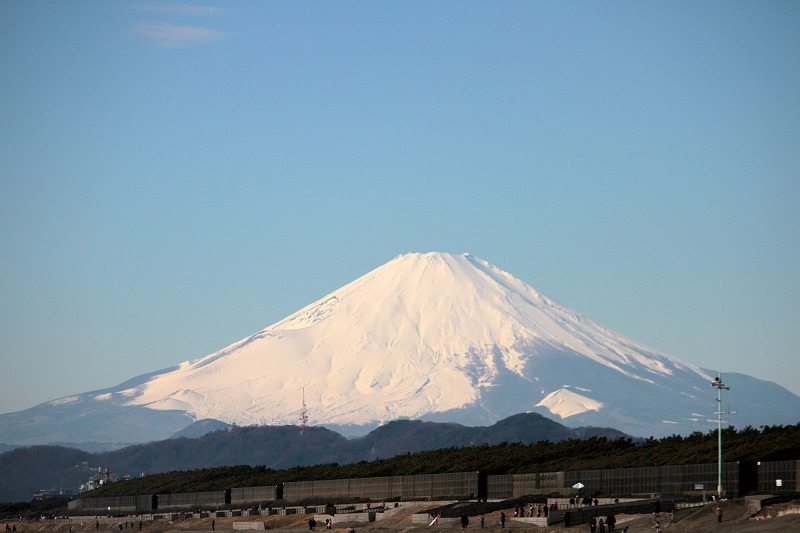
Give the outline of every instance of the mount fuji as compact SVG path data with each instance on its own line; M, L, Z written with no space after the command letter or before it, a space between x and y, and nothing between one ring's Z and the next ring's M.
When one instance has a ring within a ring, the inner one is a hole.
M716 425L718 406L710 382L717 374L653 349L607 329L537 292L534 288L485 261L467 254L409 253L396 258L282 320L215 353L130 380L115 387L54 400L23 411L0 415L0 440L14 444L97 441L140 442L166 438L199 419L214 419L237 425L297 425L306 414L311 425L323 425L347 434L362 433L388 421L406 418L460 423L473 426L488 425L519 412L537 412L569 426L607 426L638 436L659 436L709 430ZM732 388L723 399L731 401L735 426L798 423L800 397L777 385L741 374L724 373L724 381Z

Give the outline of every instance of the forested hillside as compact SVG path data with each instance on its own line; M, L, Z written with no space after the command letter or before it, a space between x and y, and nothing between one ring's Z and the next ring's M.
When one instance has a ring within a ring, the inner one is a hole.
M350 439L323 427L269 426L228 427L193 438L177 438L137 445L101 453L90 453L58 446L41 446L21 447L0 455L0 501L16 501L29 500L35 491L44 488L77 490L98 468L111 470L112 477L135 477L172 471L242 465L260 465L274 470L328 463L349 464L410 453L480 444L491 445L507 442L530 443L594 437L618 438L626 435L613 429L592 427L569 428L535 413L524 413L509 417L488 427L469 427L458 424L402 420L389 422L361 437ZM201 430L216 427L212 421L204 421L191 430Z
M480 471L489 474L524 473L569 470L615 468L717 462L717 431L697 432L685 437L677 435L638 443L628 438L609 439L604 437L594 437L584 440L572 439L555 443L547 441L530 444L500 444L450 448L342 465L334 463L277 470L259 466L220 467L150 475L104 486L84 495L89 497L224 490L231 487L268 486L290 481L295 481L470 471ZM723 461L768 461L800 459L800 424L795 425L723 430Z

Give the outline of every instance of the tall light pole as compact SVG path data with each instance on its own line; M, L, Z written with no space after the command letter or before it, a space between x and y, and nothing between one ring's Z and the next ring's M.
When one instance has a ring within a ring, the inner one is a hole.
M722 497L722 418L723 413L722 408L722 390L730 390L730 387L724 384L721 379L721 375L719 375L711 382L711 386L717 388L717 395L718 409L716 413L718 416L718 478L717 495L719 501Z

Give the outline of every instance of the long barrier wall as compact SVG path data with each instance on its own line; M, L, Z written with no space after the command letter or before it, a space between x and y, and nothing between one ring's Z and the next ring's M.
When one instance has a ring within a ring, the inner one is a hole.
M230 503L229 491L213 491L211 492L181 493L163 494L158 494L157 505L160 511L166 510L191 508L212 507L222 507Z
M110 511L136 514L145 513L150 513L154 508L154 503L155 499L153 495L137 495L135 496L123 496L99 498L92 498L74 499L68 502L68 509L71 511L95 511L91 514L96 514L97 511L104 513Z
M718 463L680 465L653 467L577 471L565 472L565 486L572 487L579 482L587 487L583 490L597 494L631 494L644 495L656 492L670 496L711 494L717 492L718 474ZM722 474L723 493L731 498L739 495L739 463L723 463Z
M648 496L653 493L660 493L666 496L683 496L715 493L718 479L718 465L714 463L704 464L597 470L592 470L488 476L487 485L489 499L517 498L528 495L578 494L577 490L572 487L580 483L583 487L580 493L590 495L639 495ZM723 488L726 494L734 496L739 494L740 463L723 463Z
M476 499L479 494L479 472L463 472L461 473L412 475L408 476L398 476L294 482L288 482L283 484L283 496L285 500L295 502L313 499L352 498L382 500L402 499L407 500L420 499L461 498Z
M483 476L476 472L292 482L276 486L231 488L227 491L72 499L68 505L70 511L92 511L92 515L110 512L145 513L161 510L191 510L200 508L247 507L283 499L289 502L329 502L333 500L362 499L376 500L469 499L485 498L503 500L528 496L577 495L574 485L582 483L581 494L593 496L650 496L653 492L667 496L686 496L716 493L718 464L714 463L637 468L572 471ZM723 489L726 496L734 497L757 491L762 494L800 493L800 460L752 463L723 463Z

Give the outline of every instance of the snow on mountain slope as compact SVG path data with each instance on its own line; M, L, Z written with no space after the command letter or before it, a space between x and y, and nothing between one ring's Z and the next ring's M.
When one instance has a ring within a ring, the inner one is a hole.
M603 407L602 403L567 389L560 389L549 394L536 405L547 408L553 414L565 419L577 414L584 413L588 411L598 411Z
M138 378L111 389L80 395L77 401L58 400L48 409L61 409L61 416L51 415L50 420L84 420L86 412L117 415L134 408L139 418L164 413L157 422L172 429L185 415L193 419L209 418L237 424L298 424L303 394L311 424L343 429L349 426L371 426L399 418L457 422L472 426L487 425L517 413L535 411L571 425L610 426L634 435L649 436L711 429L717 407L710 384L712 373L650 348L607 329L548 298L506 272L468 254L412 253L400 256L278 322L211 355ZM725 379L733 388L729 395L746 404L736 404L736 426L797 422L800 398L777 385L737 374L728 374Z
M207 357L180 365L179 369L157 377L129 393L132 405L189 411L199 418L212 418L239 423L285 423L297 420L299 391L304 387L310 416L317 421L339 424L360 424L455 410L479 402L483 389L493 387L500 373L508 372L535 385L526 372L542 346L563 347L630 378L650 383L652 374L669 375L679 368L709 378L704 372L663 354L642 353L642 347L605 329L550 300L512 276L473 256L432 253L403 255L277 323L244 340Z

